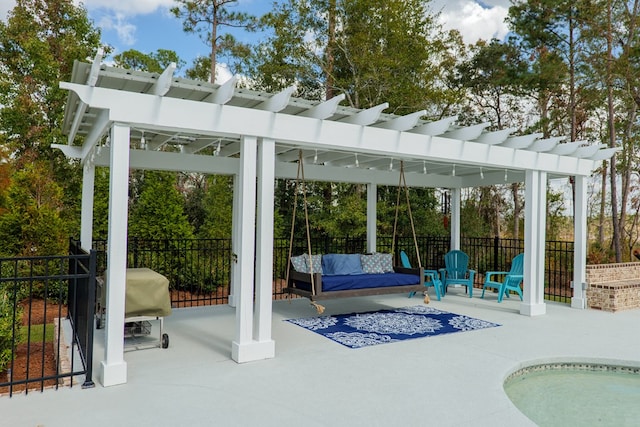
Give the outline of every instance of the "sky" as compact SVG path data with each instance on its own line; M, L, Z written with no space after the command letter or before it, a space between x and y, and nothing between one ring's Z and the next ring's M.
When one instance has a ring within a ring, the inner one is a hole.
M174 4L174 0L86 0L82 1L95 25L101 29L103 42L112 46L115 54L132 48L145 53L151 53L159 49L167 49L175 51L189 66L197 56L208 56L208 47L194 34L187 34L182 31L182 22L170 14L169 8ZM510 4L509 0L487 0L483 1L465 0L433 0L430 4L431 10L441 12L440 19L445 29L455 28L461 32L466 43L474 43L479 39L503 38L509 30L504 22ZM268 11L274 0L238 0L235 10L248 12L255 15L260 15ZM15 5L15 0L0 0L0 19L6 20L7 12ZM239 32L235 37L252 37ZM81 1L74 0L78 5Z

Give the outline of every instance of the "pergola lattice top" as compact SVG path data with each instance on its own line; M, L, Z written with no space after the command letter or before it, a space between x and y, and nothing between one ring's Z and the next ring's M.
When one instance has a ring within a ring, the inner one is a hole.
M609 158L618 150L582 141L563 142L564 137L541 138L539 133L514 136L515 128L487 132L490 122L463 127L455 126L456 116L430 122L421 119L427 112L419 111L403 116L382 113L388 107L387 103L363 110L340 106L344 94L322 103L292 97L293 87L276 94L236 88L237 77L221 85L175 77L173 64L161 74L128 70L102 65L100 53L92 64L75 62L71 84L61 83L62 87L71 89L67 103L63 129L71 146L76 136L82 136L92 146L98 146L107 129L102 110L86 104L74 89L76 85L169 98L235 107L323 121L356 125L364 128L387 130L389 151L369 150L361 144L342 144L335 140L329 147L306 140L296 141L276 138L276 162L290 163L298 159L298 151L302 148L304 161L309 164L384 172L398 170L399 160L404 160L406 173L415 175L408 183L417 185L462 187L521 181L525 169L547 170L550 178L589 174L597 161ZM131 149L189 154L206 154L221 157L236 157L239 152L240 134L209 132L197 129L173 128L160 129L134 120L131 124ZM398 134L410 136L429 148L404 151L392 145L400 145ZM60 146L69 156L86 160L91 153L85 142L85 150L81 152ZM247 135L253 132L247 122Z

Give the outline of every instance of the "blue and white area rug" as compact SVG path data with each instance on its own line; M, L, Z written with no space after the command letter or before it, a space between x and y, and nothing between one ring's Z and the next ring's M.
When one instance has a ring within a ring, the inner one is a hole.
M427 306L414 306L387 310L361 313L294 319L285 319L287 321L324 336L332 340L351 348L360 348L368 346L444 334L482 329L500 326L499 324L440 310Z

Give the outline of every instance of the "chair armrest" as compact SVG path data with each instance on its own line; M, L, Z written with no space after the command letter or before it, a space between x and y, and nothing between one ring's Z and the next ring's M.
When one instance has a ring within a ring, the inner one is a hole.
M472 283L473 283L476 272L475 270L469 270L469 278Z
M500 271L490 271L485 273L485 281L491 281L491 277L497 275L508 275L509 273L510 272Z
M437 270L424 270L424 274L425 278L429 278L430 281L433 282L440 280L440 278Z

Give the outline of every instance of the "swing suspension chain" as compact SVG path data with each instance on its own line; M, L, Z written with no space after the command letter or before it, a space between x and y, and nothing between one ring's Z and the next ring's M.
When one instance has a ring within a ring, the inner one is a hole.
M286 283L289 284L289 277L290 273L292 252L294 236L297 204L299 190L301 189L303 196L303 203L305 219L307 245L309 256L309 267L311 283L311 289L312 295L316 294L314 283L314 276L313 261L311 249L310 229L307 205L306 185L302 154L302 150L299 150L298 157L298 165L294 191L294 206L293 210L290 236L289 249L286 278Z
M412 233L415 251L419 268L422 268L421 260L412 213L409 195L409 190L406 181L404 170L404 161L400 161L400 174L397 195L394 225L392 243L392 253L395 257L395 244L396 240L399 211L401 192L404 189Z

